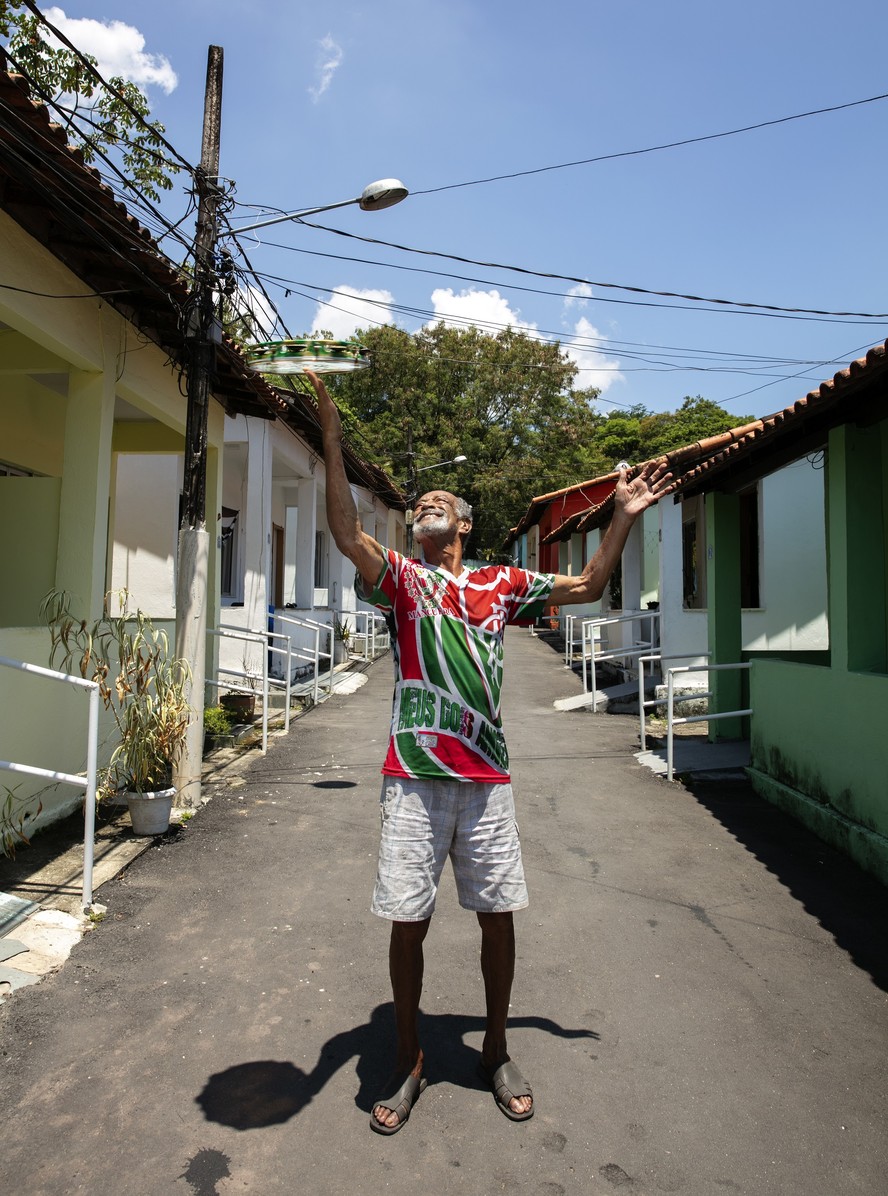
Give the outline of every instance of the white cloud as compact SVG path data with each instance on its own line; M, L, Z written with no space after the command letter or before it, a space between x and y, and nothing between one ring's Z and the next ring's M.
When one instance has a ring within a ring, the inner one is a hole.
M593 295L592 289L590 285L586 283L579 283L570 289L567 293L564 303L565 312L575 305L580 308L587 306L586 300Z
M357 329L392 322L391 304L394 296L387 290L360 290L342 284L333 290L329 301L320 301L317 305L312 323L312 331L325 330L331 332L335 339L348 339Z
M107 79L117 75L140 86L158 85L168 95L178 86L178 77L165 56L144 53L145 39L137 28L116 20L104 22L88 18L69 18L61 8L51 7L44 10L47 20L62 32L82 51L97 58L99 72ZM48 38L52 45L57 39Z
M308 88L309 93L316 104L321 97L329 88L334 75L341 64L344 56L342 49L328 33L319 43L320 51L317 62L318 82Z
M572 335L562 341L562 350L577 365L581 372L576 377L574 385L579 388L598 387L603 393L616 382L624 381L624 376L619 371L619 359L610 358L599 348L590 347L590 342L600 342L602 338L601 333L583 316L574 325Z
M451 327L467 327L471 324L493 335L510 325L515 331L534 332L538 325L524 321L497 290L481 291L471 288L456 294L451 288L439 288L432 293L431 300L435 316L429 322L430 326L442 322Z

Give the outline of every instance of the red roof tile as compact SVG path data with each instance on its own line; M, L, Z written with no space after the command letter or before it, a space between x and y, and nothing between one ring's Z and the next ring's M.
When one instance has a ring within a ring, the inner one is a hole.
M885 418L888 414L888 340L873 348L783 410L709 438L673 450L663 455L676 478L666 494L699 493L722 486L726 489L737 489L824 445L830 429L859 418ZM543 542L567 539L573 532L584 532L605 525L612 517L613 491L604 501L568 519ZM635 476L643 464L634 467L628 476Z

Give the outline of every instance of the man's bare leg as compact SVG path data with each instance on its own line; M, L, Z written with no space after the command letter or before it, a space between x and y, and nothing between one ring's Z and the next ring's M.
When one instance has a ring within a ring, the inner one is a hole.
M506 1044L506 1028L515 963L515 938L512 912L477 915L482 934L481 965L485 988L487 1015L487 1024L482 1049L482 1063L486 1069L491 1071L510 1058ZM531 1109L534 1100L529 1096L520 1096L509 1101L514 1113L525 1113Z
M389 950L389 964L395 1012L397 1041L396 1072L404 1077L409 1073L419 1078L422 1072L423 1056L418 1039L418 1013L422 989L424 964L423 943L430 925L430 918L417 922L393 922ZM373 1115L380 1123L390 1127L397 1125L399 1120L398 1114L382 1105L375 1105Z

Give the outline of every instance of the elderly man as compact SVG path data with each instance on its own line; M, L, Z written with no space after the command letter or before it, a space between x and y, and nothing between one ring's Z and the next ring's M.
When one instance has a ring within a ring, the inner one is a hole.
M392 923L389 956L397 1035L396 1073L373 1108L369 1124L376 1133L393 1134L402 1128L426 1083L417 1023L423 976L423 945L433 912L439 879L448 855L452 863L460 904L476 913L481 931L481 966L486 998L486 1029L478 1068L503 1114L515 1122L529 1119L534 1111L532 1090L507 1052L506 1027L515 960L513 912L528 905L500 709L504 628L511 622L534 620L547 604L587 603L601 597L636 518L664 492L671 478L662 464L648 465L631 482L623 471L616 486L614 519L596 553L578 577L534 573L497 565L469 571L462 563L464 545L472 526L472 507L447 491L431 491L416 501L412 531L421 556L414 561L380 545L362 530L342 462L340 417L319 376L308 374L316 393L323 434L327 484L326 505L329 528L340 551L356 565L362 597L388 614L393 622L396 681L390 743L382 768L381 831L377 877L371 909Z

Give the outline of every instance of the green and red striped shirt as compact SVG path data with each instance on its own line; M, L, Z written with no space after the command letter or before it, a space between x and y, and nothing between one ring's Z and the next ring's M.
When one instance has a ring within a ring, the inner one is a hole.
M390 616L394 624L393 649L396 680L390 743L382 770L383 774L411 778L452 778L469 781L500 782L509 781L509 762L500 717L504 631L509 623L529 622L540 616L554 584L554 576L496 565L464 570L457 579L445 569L407 558L389 548L381 573L372 592L360 596Z

